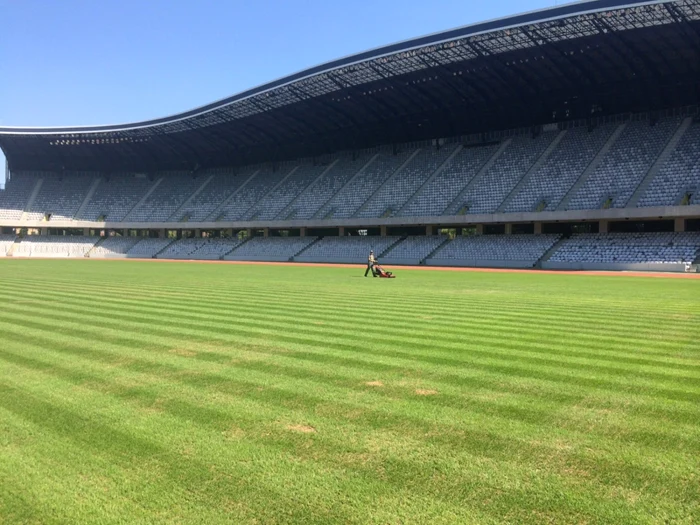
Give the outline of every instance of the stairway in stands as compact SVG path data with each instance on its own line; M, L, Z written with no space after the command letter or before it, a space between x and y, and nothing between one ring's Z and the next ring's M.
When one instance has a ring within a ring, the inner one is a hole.
M320 236L322 237L317 237L313 242L309 244L298 252L293 256L290 259L290 261L294 261L296 257L298 257L302 255L302 254L321 241L324 237Z
M569 237L563 235L553 246L542 255L539 260L535 263L534 268L541 269L543 264L549 260L559 249L563 243L567 241Z
M420 261L420 264L424 265L426 261L430 259L440 250L447 244L452 240L449 236L445 236L444 240L437 246L425 257Z

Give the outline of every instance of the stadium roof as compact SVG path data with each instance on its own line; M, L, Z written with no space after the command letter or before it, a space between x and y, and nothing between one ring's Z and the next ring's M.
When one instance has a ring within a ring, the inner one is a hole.
M613 0L590 0L472 25L368 51L302 71L211 104L178 115L137 123L88 127L42 128L0 127L0 143L12 170L139 170L191 169L290 158L346 149L518 127L630 111L644 111L697 103L700 92L700 0L659 0L636 2Z

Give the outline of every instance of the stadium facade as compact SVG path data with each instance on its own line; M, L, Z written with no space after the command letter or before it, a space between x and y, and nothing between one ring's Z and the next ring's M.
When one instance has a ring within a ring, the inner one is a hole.
M93 127L39 128L0 128L0 143L8 162L9 183L0 196L0 218L6 255L50 255L61 242L49 234L81 233L85 238L65 253L126 255L134 253L145 256L320 260L357 260L368 245L386 247L381 251L396 262L481 265L608 268L689 269L699 255L700 231L700 0L631 1L597 0L572 4L461 28L369 51L306 70L195 110L153 121ZM438 232L475 234L440 239ZM344 239L361 231L372 239Z

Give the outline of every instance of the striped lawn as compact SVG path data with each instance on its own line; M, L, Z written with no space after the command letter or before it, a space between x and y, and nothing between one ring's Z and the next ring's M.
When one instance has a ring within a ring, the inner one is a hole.
M0 260L0 523L700 523L700 280L690 280L574 275L464 273L399 270L395 281L364 278L358 269L88 261Z

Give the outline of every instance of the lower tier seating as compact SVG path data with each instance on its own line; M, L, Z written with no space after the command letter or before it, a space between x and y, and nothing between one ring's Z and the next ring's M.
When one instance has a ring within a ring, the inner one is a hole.
M90 257L98 258L111 257L117 257L126 255L129 251L140 239L136 237L120 237L116 236L104 239L90 254Z
M400 240L400 237L389 236L385 237L367 236L348 236L344 237L325 237L305 251L303 255L305 259L316 258L320 260L329 259L358 260L366 260L370 250L373 250L376 256L380 256L391 246L395 243Z
M458 265L460 261L486 262L491 261L500 261L518 263L517 266L531 267L551 249L561 236L549 234L551 235L495 235L459 236L441 248L433 255L432 259L445 262L453 262Z
M88 253L100 239L99 237L63 236L28 236L23 238L15 248L13 255L20 257L41 257L52 258L75 257L85 257Z
M405 260L414 262L421 261L426 258L442 244L449 240L444 236L415 236L408 237L401 242L397 244L390 250L383 255L384 258L394 260Z
M316 237L271 237L267 238L255 237L246 242L232 252L227 258L233 259L253 257L254 258L270 258L270 260L288 260L316 241Z
M563 242L549 260L549 262L582 263L615 263L632 264L637 263L660 264L691 264L697 257L700 250L700 233L614 233L612 234L585 234L575 235Z
M4 257L15 242L16 236L11 234L2 234L0 237L0 257Z

